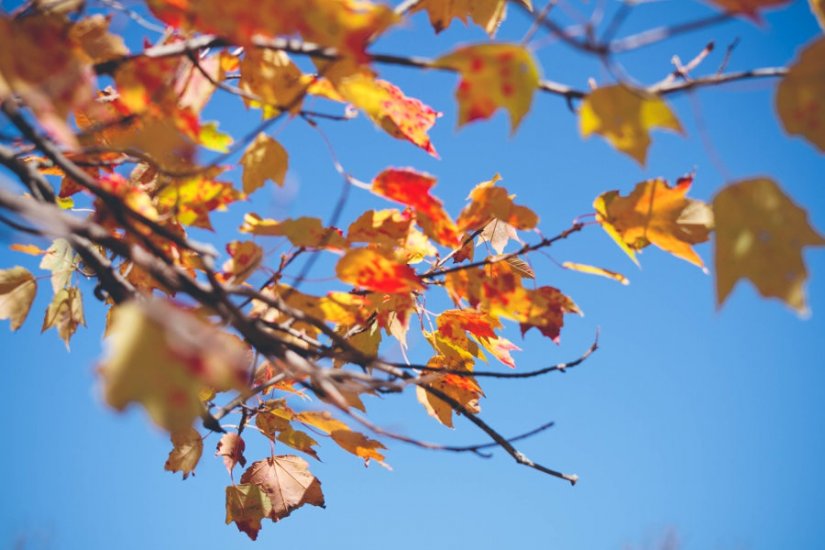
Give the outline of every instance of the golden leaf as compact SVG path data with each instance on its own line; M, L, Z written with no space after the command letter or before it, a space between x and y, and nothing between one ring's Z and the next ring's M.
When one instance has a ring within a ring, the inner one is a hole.
M821 37L804 48L794 64L790 66L787 73L779 83L776 96L776 108L785 130L791 135L800 135L816 146L820 151L825 152L825 37Z
M727 186L714 197L713 206L716 223L715 261L716 275L717 305L721 306L740 279L750 279L762 296L779 298L800 314L805 314L807 310L804 288L807 272L801 252L805 246L825 246L825 239L810 226L806 211L794 203L773 180L765 178L738 181Z
M594 202L598 221L603 228L637 265L635 252L651 244L704 269L703 261L691 246L707 241L713 225L712 210L703 202L685 197L692 183L692 176L681 178L673 188L664 179L655 179L639 183L628 197L621 197L618 191L603 192Z
M244 193L249 194L263 186L267 179L274 181L278 186L283 186L288 166L288 155L285 149L276 141L262 132L256 138L245 151L240 161L244 169L242 178Z
M602 135L617 149L629 155L642 165L646 163L647 152L651 142L649 131L654 128L664 128L673 130L679 133L684 133L681 124L664 101L655 95L620 84L596 89L586 96L581 105L579 113L579 124L582 137L588 137L594 133Z

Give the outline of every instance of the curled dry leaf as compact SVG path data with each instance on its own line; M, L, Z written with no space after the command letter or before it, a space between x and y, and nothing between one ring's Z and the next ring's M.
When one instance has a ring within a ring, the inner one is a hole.
M241 484L257 486L268 497L270 504L269 512L264 516L276 521L283 519L296 509L308 504L325 508L324 498L319 480L310 473L307 462L299 457L291 455L279 455L255 462L245 471L241 478ZM266 509L264 505L262 512Z
M23 267L18 266L5 270L0 270L0 319L9 319L11 330L15 331L21 326L27 317L36 294L37 284L33 275Z
M47 309L41 331L45 332L48 328L55 328L68 349L70 340L79 325L85 326L85 319L83 311L82 298L80 291L77 287L63 288L55 293L54 297Z
M246 465L246 458L244 457L245 443L242 437L238 433L231 432L223 435L217 445L216 452L216 456L221 456L228 472L231 476L235 465L239 463L242 467Z
M203 449L203 441L201 436L195 428L190 427L172 433L171 437L173 448L169 455L164 467L165 470L173 472L182 472L184 480L193 473L202 455Z

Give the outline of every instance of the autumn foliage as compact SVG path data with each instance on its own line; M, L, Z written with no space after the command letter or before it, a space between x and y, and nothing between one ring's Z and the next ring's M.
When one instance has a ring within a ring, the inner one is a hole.
M524 10L540 28L580 51L602 57L635 47L634 37L605 42L572 33L552 22L552 5L534 6L527 0L409 0L398 5L354 0L267 0L259 2L147 0L132 19L164 28L160 39L134 50L108 28L115 3L92 9L75 0L33 1L0 16L0 103L16 135L0 143L0 164L21 183L18 192L0 187L0 221L22 232L15 251L40 257L51 288L40 288L37 276L19 265L0 270L0 315L16 331L28 317L36 292L54 296L43 316L42 330L54 329L66 345L85 322L83 301L98 300L107 305L106 349L99 367L105 401L118 412L138 403L156 425L169 433L171 449L164 469L189 477L203 458L205 433L220 432L215 452L227 468L226 520L254 539L266 518L277 522L304 505L325 506L321 483L310 471L320 440L338 446L367 463L385 464L386 444L394 439L429 447L433 445L389 431L367 414L366 395L415 392L426 414L449 428L461 415L519 463L575 484L577 477L533 462L480 416L484 379L537 376L581 364L597 346L570 363L528 371L511 355L520 347L502 334L508 324L558 343L568 318L582 312L564 290L536 280L530 254L598 226L634 261L650 245L714 274L720 307L740 280L750 280L764 297L778 298L800 313L806 312L804 247L825 245L825 239L808 223L807 213L783 192L781 183L761 176L733 182L705 201L691 193L693 173L672 182L659 178L604 191L568 226L554 227L508 191L498 173L468 189L467 204L452 215L438 197L438 175L392 165L363 182L335 163L347 186L380 198L387 206L364 212L345 227L336 213L329 221L311 217L277 218L249 209L235 234L215 234L215 246L193 241L190 228L210 229L220 212L270 185L283 186L290 165L290 146L274 137L271 125L282 119L301 119L311 127L348 121L360 112L391 138L438 157L428 133L442 114L378 75L383 64L454 73L458 127L505 112L515 133L540 93L568 102L584 139L596 135L643 166L648 159L653 131L684 132L667 98L687 90L751 78L779 78L775 110L785 129L825 153L825 38L810 43L789 67L692 77L689 73L701 60L648 87L622 80L582 90L546 80L529 44L492 41L509 10ZM482 27L492 40L456 47L433 59L380 54L372 43L419 12L425 12L436 34L458 21ZM226 94L260 114L260 124L245 135L229 135L201 114L215 94ZM309 295L300 288L308 273L285 277L298 258L332 257L338 290ZM410 330L420 330L432 349L426 365L383 359L382 342L393 341L405 349ZM783 7L784 0L709 1L726 17L746 16L758 23L762 9ZM596 266L565 262L566 269L628 283L625 275ZM271 442L272 454L247 459L245 438L260 437ZM423 303L429 292L449 297L451 308L430 313ZM713 240L713 265L706 267L694 247ZM277 255L266 251L271 239L289 242L288 251ZM297 57L311 59L314 70L298 67ZM327 111L305 109L311 96ZM810 2L822 22L822 2ZM446 449L477 452L481 446Z

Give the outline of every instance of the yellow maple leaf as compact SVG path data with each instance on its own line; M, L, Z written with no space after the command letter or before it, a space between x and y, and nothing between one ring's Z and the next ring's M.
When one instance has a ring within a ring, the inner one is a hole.
M423 286L415 271L407 265L397 261L386 252L367 248L352 249L340 259L336 267L337 276L341 281L374 291L390 293L404 293L423 290Z
M237 338L202 321L189 312L161 300L144 302L130 302L117 307L108 336L108 352L100 368L106 402L117 410L123 410L132 402L140 402L154 422L171 433L189 428L204 409L200 396L204 386L222 389L238 388L246 384L249 359L246 349Z
M494 186L502 177L496 173L491 180L479 183L470 193L468 199L472 202L463 209L458 218L457 223L459 231L472 231L480 229L493 220L497 220L515 229L526 230L535 228L539 221L537 215L527 207L514 204L515 195L511 195L502 187Z
M707 241L713 224L711 210L705 203L685 197L692 183L692 177L684 177L672 188L664 179L654 179L639 183L627 197L621 197L618 191L611 191L601 194L594 202L598 221L602 227L637 265L635 252L653 244L670 253L703 268L705 264L691 246Z
M790 134L800 135L816 146L821 151L825 152L825 37L821 37L804 48L799 57L779 83L776 98L776 107L780 118L786 131Z
M525 47L515 44L479 44L461 48L436 60L435 66L457 70L462 76L455 94L459 105L459 126L475 120L490 118L498 108L504 108L510 113L511 131L515 131L524 116L530 109L534 92L539 87L540 77L538 67L531 53Z
M653 128L666 128L684 134L681 124L664 101L657 96L641 90L633 89L622 84L617 84L596 89L586 96L581 105L579 113L579 125L582 136L586 138L596 132L606 138L613 147L627 154L643 165L646 163L647 152L651 142L649 131Z
M270 516L273 507L270 499L263 487L255 484L238 484L226 486L226 525L234 521L239 531L246 533L252 540L256 540L257 535L261 528L262 519Z
M244 193L249 194L264 185L267 179L274 181L278 186L283 186L288 166L288 155L286 151L276 140L261 132L247 148L244 153L240 162L244 169L242 178Z
M342 79L336 84L336 88L343 98L365 113L374 123L395 138L407 140L438 159L438 155L427 134L441 114L417 99L406 96L399 88L389 82L375 78L369 74L361 72Z
M331 437L340 447L357 456L364 459L365 465L368 465L370 460L374 460L380 464L384 465L384 455L378 450L387 448L378 441L372 439L358 432L347 429L348 430L335 430L330 433Z
M765 178L738 181L727 186L714 197L713 206L716 223L715 256L717 305L721 306L740 279L750 279L762 296L777 297L801 314L807 313L804 289L807 273L801 250L806 246L825 246L825 239L810 226L806 211L794 203L773 180Z
M491 38L495 36L498 29L506 16L506 0L423 0L415 6L414 11L426 10L431 24L438 34L449 26L453 19L457 18L466 24L469 17L477 24L483 28ZM531 0L519 0L522 5L532 9Z

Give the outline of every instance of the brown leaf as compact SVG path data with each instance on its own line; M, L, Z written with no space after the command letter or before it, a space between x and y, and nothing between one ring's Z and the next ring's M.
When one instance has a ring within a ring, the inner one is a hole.
M191 427L172 433L171 438L174 448L170 452L164 467L167 471L176 472L181 471L184 479L193 473L202 455L203 447L203 441L198 431Z
M247 534L252 540L256 540L257 535L261 528L261 520L269 516L272 511L272 505L270 499L260 486L248 484L226 486L226 523L235 522L239 530Z
M294 510L306 504L325 507L324 499L320 482L310 473L307 462L302 458L291 455L282 455L272 457L254 463L244 473L241 478L241 483L258 485L271 501L271 510L267 517L275 521L285 518Z
M239 463L244 467L246 464L246 459L243 454L245 447L245 442L238 433L227 433L222 436L217 445L216 456L221 456L229 474L232 475L232 471L235 465Z
M35 278L29 271L22 267L17 266L7 270L0 270L0 319L10 319L11 330L17 330L24 322L29 312L36 293L37 286Z

